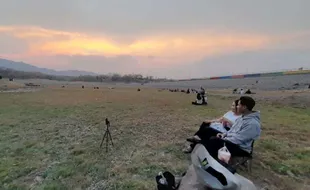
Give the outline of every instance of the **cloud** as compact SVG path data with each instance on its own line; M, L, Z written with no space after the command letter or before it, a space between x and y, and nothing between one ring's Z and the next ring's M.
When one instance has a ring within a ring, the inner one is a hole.
M45 39L60 38L61 40L61 37L75 37L80 36L80 34L71 32L67 32L54 30L45 29L41 27L31 26L0 26L0 33L5 33L10 34L13 36L23 39L38 39L42 38Z
M281 49L265 49L257 51L247 51L239 53L229 55L225 56L215 57L206 58L202 60L191 65L191 77L221 76L225 75L240 74L251 73L277 71L285 70L290 69L297 69L301 67L305 68L310 69L310 47L306 48L302 48L298 49L293 48ZM190 67L189 66L184 65L183 70L179 72L181 73ZM180 75L177 77L181 77Z
M1 35L0 36L0 54L19 54L19 53L27 51L29 49L28 44L15 37L8 34L3 34Z
M265 47L269 42L269 37L255 34L229 33L224 33L209 31L204 31L171 33L136 36L135 40L127 41L115 40L111 37L104 35L62 31L46 29L34 26L0 26L0 33L13 36L22 40L29 44L29 48L27 52L20 52L32 55L93 55L114 56L127 55L139 57L147 57L151 56L162 60L166 58L167 62L180 62L180 60L187 61L197 60L210 55L222 54L246 50L250 50Z
M129 73L141 73L158 76L183 78L216 75L246 68L244 67L265 69L262 67L258 67L260 61L266 67L274 68L274 65L268 65L279 56L286 57L281 54L276 53L269 56L267 52L285 51L288 55L287 60L301 60L291 59L300 54L294 53L289 54L289 50L294 52L298 50L302 51L310 49L310 32L306 31L277 35L251 34L240 32L222 32L214 30L167 32L139 35L133 37L127 38L123 36L109 36L104 34L75 32L48 29L35 26L0 26L0 56L17 61L24 61L38 66L56 69L76 69L103 73L116 72L124 74Z
M183 0L124 0L120 1L102 0L94 0L90 2L83 0L29 0L25 1L17 0L8 0L2 2L0 9L0 25L6 25L10 24L39 26L67 31L99 32L111 35L141 35L152 32L173 31L201 30L207 28L216 28L222 31L232 30L258 33L277 34L284 32L290 33L299 30L310 29L310 24L309 20L310 16L309 8L310 6L310 0L261 0L257 1L241 0L231 1L197 0L193 1Z

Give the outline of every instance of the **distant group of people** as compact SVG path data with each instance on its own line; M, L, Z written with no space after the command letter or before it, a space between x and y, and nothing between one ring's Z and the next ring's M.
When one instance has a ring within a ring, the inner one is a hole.
M183 89L177 89L179 88L175 89L168 89L170 92L182 92L187 94L194 93L198 93L198 91L194 89L190 89L188 88L187 90ZM161 89L161 91L166 90L168 90L166 89Z
M202 123L198 131L191 137L186 139L191 143L188 147L183 150L186 153L191 153L197 143L203 144L206 148L212 157L213 156L217 160L218 150L225 145L231 154L231 156L247 156L251 153L252 149L252 142L259 138L261 132L260 115L260 111L253 111L255 104L254 99L248 96L243 96L239 99L234 101L231 106L231 110L226 113L221 117L217 119L211 120L207 120Z
M233 94L253 94L253 93L250 89L236 88L233 90Z

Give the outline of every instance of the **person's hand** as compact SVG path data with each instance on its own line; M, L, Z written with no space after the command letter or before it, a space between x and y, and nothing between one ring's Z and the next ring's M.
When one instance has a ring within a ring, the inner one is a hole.
M233 125L232 121L228 120L230 119L223 118L222 121L224 123L228 123L229 125Z
M224 134L220 133L218 133L216 137L219 138L224 138Z
M204 123L205 123L209 124L213 122L210 120L205 120Z

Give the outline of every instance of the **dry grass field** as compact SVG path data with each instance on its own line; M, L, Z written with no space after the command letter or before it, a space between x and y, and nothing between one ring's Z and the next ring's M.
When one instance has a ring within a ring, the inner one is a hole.
M203 120L220 116L229 109L231 103L236 97L220 95L224 92L209 92L209 106L191 106L191 101L195 99L195 95L165 91L143 87L139 93L136 88L119 88L111 89L101 86L99 90L88 88L83 89L76 86L63 88L57 87L45 87L37 92L0 93L0 189L103 189L142 190L155 188L155 176L159 171L168 170L175 174L180 174L185 171L189 163L189 156L182 153L185 139L196 131ZM252 180L261 188L276 189L309 189L310 169L310 109L306 107L293 107L288 103L266 101L258 94L254 96L258 100L256 110L260 110L262 114L262 135L255 145L253 170L251 174L244 171L239 171L244 175ZM99 147L105 128L104 120L107 116L111 122L111 129L114 145L108 153Z

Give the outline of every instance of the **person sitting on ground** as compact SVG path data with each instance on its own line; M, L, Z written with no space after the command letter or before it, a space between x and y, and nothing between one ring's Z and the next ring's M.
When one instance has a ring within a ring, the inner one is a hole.
M252 111L255 105L255 101L250 97L246 96L242 96L239 101L237 106L238 112L242 114L242 116L236 120L234 124L228 132L222 133L217 134L216 137L212 137L208 140L201 142L206 148L210 154L212 156L217 159L218 151L221 148L225 145L231 154L232 157L237 156L248 156L252 150L252 144L254 140L258 139L261 133L260 115L260 111Z
M200 96L202 96L202 104L207 104L207 96L205 94Z
M242 96L245 92L245 91L242 87L240 90L240 94L242 94Z
M248 90L244 93L247 94L252 94L251 90L250 89L246 89Z
M207 105L207 99L206 94L204 88L200 87L200 90L197 91L196 89L197 97L195 102L192 102L193 105Z
M203 105L207 104L205 97L203 96L199 93L197 93L196 100L196 101L191 103L194 105Z
M199 129L195 134L193 137L187 138L187 141L191 142L191 143L187 148L183 150L186 153L190 153L193 149L195 147L196 143L201 141L203 139L205 140L211 138L209 137L215 136L219 133L223 133L228 131L235 122L235 121L242 115L238 113L236 105L237 107L239 100L239 99L233 102L231 106L231 110L226 113L221 117L217 119L211 120L207 120L202 123Z

